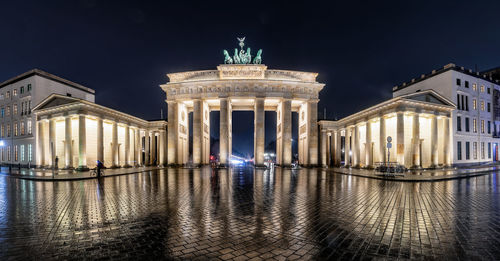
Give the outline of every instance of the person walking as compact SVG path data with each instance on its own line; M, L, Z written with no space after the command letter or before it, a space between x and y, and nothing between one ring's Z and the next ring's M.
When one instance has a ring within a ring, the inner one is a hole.
M104 167L102 162L99 160L97 160L97 167L96 165L97 171L97 178L100 178L101 176L101 169Z

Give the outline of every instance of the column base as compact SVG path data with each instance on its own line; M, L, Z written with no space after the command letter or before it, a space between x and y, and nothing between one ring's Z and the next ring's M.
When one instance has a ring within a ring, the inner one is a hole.
M75 168L72 166L66 166L62 169L65 170L72 170Z
M267 169L267 166L264 164L256 164L255 163L254 168L259 169Z
M113 165L108 168L110 169L116 169L121 167L118 165Z
M217 168L228 168L231 166L229 164L221 163L220 162L217 166Z
M79 171L88 171L89 169L86 165L82 165L80 166L79 166L74 170Z
M125 168L131 168L132 166L128 164L126 164L122 167Z

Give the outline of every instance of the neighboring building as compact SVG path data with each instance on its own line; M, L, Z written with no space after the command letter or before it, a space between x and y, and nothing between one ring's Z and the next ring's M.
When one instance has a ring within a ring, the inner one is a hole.
M488 75L464 69L453 64L449 64L438 70L434 70L429 74L423 75L418 79L413 79L409 82L393 87L393 96L396 97L426 90L433 90L456 104L456 109L452 114L452 133L453 141L451 145L453 153L452 164L464 164L490 162L498 160L498 130L500 130L500 119L499 115L500 107L494 101L493 97L500 89L499 83Z
M85 169L96 166L96 161L100 160L107 168L124 167L146 165L166 165L167 156L166 149L166 132L167 124L166 120L147 121L94 103L86 100L56 94L52 94L34 108L34 112L37 123L36 147L37 155L36 162L37 166L46 167L54 167L56 156L58 160L57 168L72 168Z
M341 165L370 168L384 162L396 162L408 168L412 167L425 168L452 165L450 118L455 106L452 102L432 90L428 90L396 97L361 111L337 121L319 121L320 131L320 158L322 166L337 166ZM388 157L387 141L388 136L392 137L391 146Z
M32 112L32 108L51 94L59 94L74 97L92 102L94 102L95 91L91 89L40 70L34 69L6 81L0 84L0 161L3 165L16 164L14 165L30 166L34 164L37 156L35 148L36 124L36 120Z

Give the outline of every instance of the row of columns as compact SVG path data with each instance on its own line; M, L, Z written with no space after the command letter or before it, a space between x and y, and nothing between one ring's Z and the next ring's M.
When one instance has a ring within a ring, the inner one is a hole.
M288 166L292 163L292 99L282 99L279 105L280 109L278 111L277 146L276 150L278 164ZM179 153L186 153L185 150L179 150L177 146L182 146L180 139L181 120L179 115L182 115L180 110L184 110L177 101L168 101L168 164L186 164L184 155L179 155ZM219 97L220 122L219 159L220 164L225 165L229 164L230 159L232 152L232 106L229 97ZM202 135L205 135L203 121L204 101L196 98L193 102L193 164L198 165L198 164L209 163L203 160L205 154L209 154L209 150L204 150L209 144L203 145L205 141ZM265 139L265 97L257 97L254 101L254 155L255 165L260 166L264 165ZM309 158L307 165L318 165L318 159L317 101L309 101L305 103L308 114L307 118L308 122L308 145L307 147Z
M166 165L165 138L166 133L164 129L152 132L152 146L159 151L159 159L156 150L152 150L152 155L150 155L150 131L146 129L142 129L134 128L135 137L134 138L134 151L132 155L130 153L130 125L125 125L124 152L125 164L121 167L130 167L132 162L137 163L134 165L152 165L157 158L157 165ZM53 166L56 155L56 142L55 117L49 120L49 126L48 130L49 140L48 144L45 144L44 139L45 134L43 120L38 121L37 140L37 145L38 165L43 166ZM87 136L86 115L78 115L78 169L87 169ZM64 161L65 168L73 168L72 127L72 115L67 115L65 119L64 154L65 162ZM112 136L110 145L112 162L108 167L120 167L119 156L118 125L116 121L112 121ZM97 118L96 156L97 160L104 162L104 126L102 118ZM144 149L145 159L142 161L142 153L141 130L145 133L145 140ZM45 158L45 153L46 146L49 146L49 158ZM156 147L156 141L155 136L158 136L160 144Z
M359 167L361 164L359 128L359 124L334 131L322 130L321 139L321 158L322 166L339 166L341 162L341 144L342 132L344 132L344 165ZM412 118L411 161L411 167L422 167L422 162L421 156L420 119L419 112L413 114ZM404 139L405 135L404 112L396 112L396 136L392 143L396 146L390 151L395 151L395 158L398 163L405 165L405 144ZM439 165L438 140L438 124L436 115L431 115L430 128L430 141L431 167L435 167ZM448 116L443 119L443 127L441 131L443 139L443 165L451 165L450 146L450 120ZM365 167L373 167L373 151L375 150L371 135L372 123L371 119L366 121L365 142ZM386 119L382 116L378 119L380 124L379 131L379 147L377 147L381 162L386 162L387 158L386 147Z

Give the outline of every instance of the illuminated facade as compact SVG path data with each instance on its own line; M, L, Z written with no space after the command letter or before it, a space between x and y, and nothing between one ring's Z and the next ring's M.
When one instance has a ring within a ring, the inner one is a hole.
M25 166L34 166L38 155L36 149L36 145L35 138L37 134L36 124L36 120L32 112L33 107L52 94L59 94L74 97L92 102L94 102L95 92L94 90L43 71L34 69L0 83L0 162L4 165L8 164Z
M147 121L94 103L86 100L54 94L48 97L34 108L34 113L36 117L36 148L37 152L36 165L42 167L53 167L58 158L57 168L69 168L85 169L95 167L98 159L107 167L123 167L147 165L166 165L166 130L167 122L163 120L155 121Z
M276 145L277 163L286 166L292 164L292 112L297 112L299 116L299 164L313 166L318 164L318 142L317 111L318 95L324 84L316 81L317 73L279 70L271 70L261 64L225 64L217 66L217 70L195 71L168 74L170 81L160 86L166 92L166 101L168 105L168 164L184 164L188 163L189 133L188 113L193 111L193 161L195 165L209 163L210 147L210 111L220 111L220 151L219 160L221 164L227 164L230 158L232 149L232 111L254 111L254 157L256 166L264 164L265 132L265 111L273 111L277 113L277 140Z
M454 103L435 92L430 90L410 94L397 97L359 112L337 121L319 121L320 129L320 144L321 165L326 166L337 166L341 165L370 168L387 161L396 162L408 168L413 167L422 168L442 166L448 166L452 164L452 131L450 118L455 107ZM392 148L387 149L387 139L390 135L392 139Z
M428 74L424 74L420 77L394 87L393 90L393 97L396 97L426 90L432 90L455 103L456 108L451 115L451 133L452 140L450 145L452 153L452 164L456 165L485 163L499 160L498 146L500 141L500 107L498 100L500 87L499 82L488 75L477 72L460 67L453 64L448 64L438 70L434 70Z

